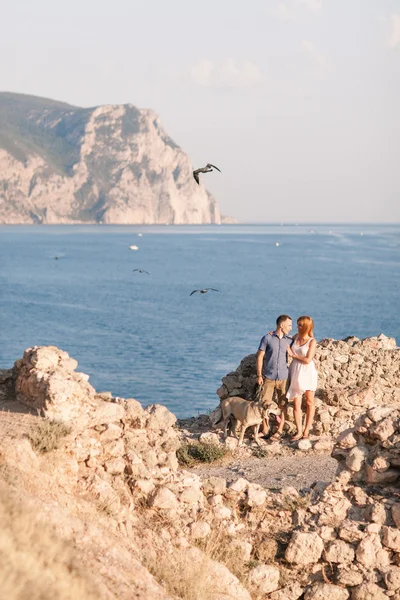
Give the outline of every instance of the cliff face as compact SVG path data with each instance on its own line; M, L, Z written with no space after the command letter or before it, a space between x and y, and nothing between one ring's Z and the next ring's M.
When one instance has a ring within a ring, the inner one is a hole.
M140 110L131 105L114 105L83 109L49 100L15 94L2 93L0 97L0 223L10 224L25 223L55 223L176 224L195 224L220 223L220 215L215 200L202 185L198 186L192 176L192 167L188 157L164 131L156 114L150 110Z

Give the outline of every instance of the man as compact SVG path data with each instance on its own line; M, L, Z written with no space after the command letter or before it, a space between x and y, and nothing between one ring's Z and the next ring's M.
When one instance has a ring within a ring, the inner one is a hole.
M276 325L276 330L267 334L261 339L258 351L256 357L256 363L257 381L258 385L263 385L262 396L263 405L271 405L275 393L277 397L277 403L281 410L281 417L277 432L269 439L274 440L278 440L282 437L285 421L287 417L287 402L286 397L288 373L288 358L287 349L293 339L288 335L292 329L292 319L287 315L281 315L277 318ZM263 422L263 434L268 434L268 429L265 419Z

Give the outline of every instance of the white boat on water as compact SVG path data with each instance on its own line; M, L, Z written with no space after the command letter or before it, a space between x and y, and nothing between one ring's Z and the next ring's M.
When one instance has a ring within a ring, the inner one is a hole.
M140 248L136 245L131 245L128 247L132 250L137 250Z

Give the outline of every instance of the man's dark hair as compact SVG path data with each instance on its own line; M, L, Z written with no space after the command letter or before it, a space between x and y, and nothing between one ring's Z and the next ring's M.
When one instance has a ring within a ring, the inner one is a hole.
M291 320L291 317L287 315L281 315L277 318L276 323L278 329L281 324L282 323L289 319Z

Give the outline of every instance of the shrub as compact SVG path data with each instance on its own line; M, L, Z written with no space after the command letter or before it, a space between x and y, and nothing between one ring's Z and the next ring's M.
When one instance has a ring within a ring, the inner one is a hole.
M254 456L261 459L262 458L266 458L271 456L270 450L269 452L267 448L264 448L260 446L255 446L257 447L252 448L252 452L253 456Z
M37 452L44 453L49 452L58 448L59 448L60 442L62 438L70 434L72 430L71 427L62 422L54 420L41 420L34 429L27 434L32 446Z
M200 462L205 462L210 463L222 458L227 454L227 450L225 446L220 446L209 443L197 442L190 444L185 444L180 447L177 452L177 457L180 464L186 466L190 466Z
M311 494L304 494L306 495L293 497L289 495L284 496L281 502L280 501L280 506L282 510L286 510L292 512L302 508L305 509L310 505L311 498Z

